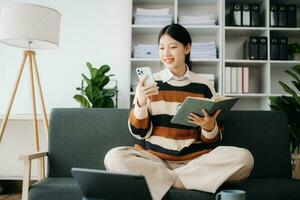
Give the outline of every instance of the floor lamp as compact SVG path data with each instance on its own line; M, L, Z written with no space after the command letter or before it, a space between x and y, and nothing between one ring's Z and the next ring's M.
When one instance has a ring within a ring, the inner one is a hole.
M22 62L17 75L17 79L14 86L12 94L10 98L9 104L0 128L0 143L2 138L15 96L23 70L27 60L29 60L29 72L31 91L34 132L35 151L40 151L38 132L35 95L35 81L37 81L39 96L42 108L43 116L43 121L46 135L48 132L48 123L39 75L36 61L35 52L31 49L49 49L58 47L59 41L60 17L60 13L54 9L43 6L31 4L8 4L1 7L0 24L0 42L12 46L20 47L26 49L24 52ZM40 167L40 172L43 171ZM39 176L45 176L40 174L39 174Z

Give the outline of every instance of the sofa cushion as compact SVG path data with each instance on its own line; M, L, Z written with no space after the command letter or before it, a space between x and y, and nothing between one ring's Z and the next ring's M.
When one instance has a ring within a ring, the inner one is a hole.
M124 145L132 145L137 141L134 137L130 135L127 122L129 114L129 109L93 109L71 108L64 108L62 109L53 109L50 116L49 133L49 141L48 150L49 154L48 159L48 177L70 177L71 175L70 168L75 167L91 168L100 169L104 169L103 161L105 155L111 148Z
M274 111L232 111L227 113L226 118L224 118L224 129L222 145L231 145L246 148L253 154L254 160L254 167L250 177L255 178L291 178L291 160L289 148L289 138L286 113Z
M246 194L247 200L277 200L281 199L288 200L298 200L300 196L300 180L290 179L249 179L245 181L237 184L226 184L219 189L219 191L223 189L234 189L245 190ZM83 197L77 184L73 178L46 178L41 181L37 183L32 186L29 192L29 200L41 200L39 199L48 200L71 200L79 200ZM171 188L162 200L195 200L193 199L202 200L215 200L214 194L193 190L183 190Z
M132 146L137 140L129 133L127 121L129 113L129 109L106 109L102 108L94 109L70 108L52 109L49 128L49 142L48 177L71 177L70 168L77 167L104 169L103 161L105 155L110 149L114 147L127 145ZM232 111L227 113L223 123L225 128L221 145L230 145L247 148L253 155L255 162L253 170L249 177L256 178L287 178L291 177L291 167L288 136L287 118L283 112L269 111Z
M32 185L29 191L29 200L81 200L82 196L83 196L78 185L74 180L73 178L46 178Z
M292 179L249 179L245 181L237 184L228 184L223 186L222 189L236 189L245 190L246 194L247 200L284 200L299 200L300 198L300 180Z

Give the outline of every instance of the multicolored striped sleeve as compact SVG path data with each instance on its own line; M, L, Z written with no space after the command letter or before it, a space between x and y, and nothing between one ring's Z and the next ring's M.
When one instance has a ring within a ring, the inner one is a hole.
M203 129L201 129L201 141L205 143L211 143L219 141L221 139L220 134L219 128L217 124L217 122L213 130L209 132Z
M147 105L142 106L140 107L136 105L131 111L129 116L128 123L129 130L133 136L137 138L138 139L143 139L147 138L151 135L153 127L152 123L149 116Z

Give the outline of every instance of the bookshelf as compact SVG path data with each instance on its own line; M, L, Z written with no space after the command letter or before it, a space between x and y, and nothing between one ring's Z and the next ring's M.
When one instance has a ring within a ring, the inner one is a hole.
M132 53L130 58L131 70L131 85L137 85L137 77L135 73L135 68L139 66L147 66L151 67L154 73L164 68L158 58L133 58L134 46L140 43L149 44L157 44L157 38L159 31L166 25L141 25L134 24L134 15L137 7L149 9L169 8L172 15L172 22L178 23L179 16L186 15L193 16L197 16L209 13L215 14L216 24L212 25L199 26L195 25L184 25L190 33L192 38L193 43L214 41L217 48L217 59L199 59L195 58L191 59L193 67L191 70L197 73L214 74L215 78L214 82L217 93L225 96L240 97L239 101L234 107L234 109L243 110L255 109L262 110L270 110L268 96L277 96L285 94L278 83L279 80L289 83L292 79L283 71L286 69L297 64L300 64L300 60L270 60L270 37L288 37L288 43L296 42L300 42L300 3L296 0L249 0L247 3L260 5L260 16L261 22L258 27L247 26L230 26L230 11L234 3L243 3L246 1L238 0L164 0L159 1L147 0L132 0L131 50ZM242 65L249 66L249 73L250 85L248 93L226 93L225 90L226 79L225 74L225 66L238 67ZM270 5L274 3L281 4L295 4L297 8L297 26L294 28L278 27L271 27L269 21L269 15ZM243 50L243 44L250 36L267 37L267 60L256 60L244 59ZM134 96L134 92L130 91L131 102Z

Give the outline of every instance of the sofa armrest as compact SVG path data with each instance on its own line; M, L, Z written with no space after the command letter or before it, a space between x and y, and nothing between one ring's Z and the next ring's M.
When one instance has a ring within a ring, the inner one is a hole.
M18 158L21 160L25 160L23 161L27 160L31 160L30 161L34 159L45 157L48 155L48 152L38 152L36 153L24 155L22 155Z
M30 186L31 172L31 161L35 159L39 159L37 163L38 163L38 180L40 180L44 178L45 177L44 162L44 157L48 156L48 152L39 152L32 154L22 155L18 158L21 160L24 160L24 172L22 190L22 200L27 200L28 198L28 191Z

